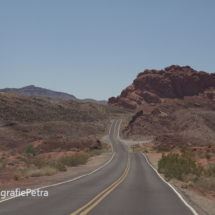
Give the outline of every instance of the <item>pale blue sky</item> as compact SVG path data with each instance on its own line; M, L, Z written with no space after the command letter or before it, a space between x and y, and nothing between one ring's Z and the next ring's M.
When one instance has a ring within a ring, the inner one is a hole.
M132 83L138 73L148 69L162 69L173 64L184 66L188 65L198 71L202 70L211 73L215 72L215 0L209 0L81 0L0 0L0 88L19 88L28 85L32 85L72 94L78 98L92 98L100 100L119 95L124 88Z

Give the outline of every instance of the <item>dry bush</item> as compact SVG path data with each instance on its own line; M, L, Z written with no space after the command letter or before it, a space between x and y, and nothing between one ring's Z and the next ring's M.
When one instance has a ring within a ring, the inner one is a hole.
M40 168L44 166L46 166L46 162L44 158L42 157L38 157L40 156L36 157L33 161L32 159L32 163L33 163Z
M15 155L15 150L13 149L12 148L9 152L10 155L13 156Z
M50 166L46 166L41 169L41 170L43 174L43 175L50 176L56 174L57 170L56 168Z
M13 178L14 176L14 180L19 180L20 176L20 174L18 173L14 173Z
M18 153L15 157L17 159L21 159L21 157Z
M88 160L89 156L85 154L74 154L76 155L66 156L62 156L59 160L59 162L65 165L70 166L75 166L83 164L86 164Z
M197 176L192 174L190 173L186 175L184 173L182 176L182 181L186 182L187 183L190 181L195 181L197 177L195 177Z
M205 156L208 160L212 157L211 154L207 153L205 153Z
M199 186L205 190L211 189L215 189L215 177L211 177L209 178L205 178L201 179L198 183Z
M199 152L198 155L198 157L202 159L203 158L205 158L205 153L201 152Z
M38 177L43 176L43 172L40 170L30 170L29 172L29 176L32 177Z
M5 168L6 166L6 162L2 161L0 161L0 168Z
M29 169L27 168L20 168L19 170L21 174L24 178L28 178L30 176Z
M102 150L105 151L112 151L111 146L112 145L102 142Z

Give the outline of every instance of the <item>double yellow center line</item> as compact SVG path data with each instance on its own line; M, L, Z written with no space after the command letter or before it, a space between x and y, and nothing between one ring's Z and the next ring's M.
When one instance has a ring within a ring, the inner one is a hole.
M128 154L128 160L126 168L122 176L115 182L99 194L85 205L71 214L69 215L75 215L81 212L80 215L84 215L86 214L102 201L105 197L115 189L126 177L129 171L130 167L130 154Z

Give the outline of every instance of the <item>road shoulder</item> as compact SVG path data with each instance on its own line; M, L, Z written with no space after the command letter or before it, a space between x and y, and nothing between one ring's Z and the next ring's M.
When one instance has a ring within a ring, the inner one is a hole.
M190 206L194 208L199 215L214 215L215 213L215 203L214 199L210 199L204 196L200 195L193 191L188 188L186 189L181 188L181 184L178 182L171 182L171 181L167 183L170 183L177 191L177 192L181 194L184 199ZM158 166L158 162L160 158L160 156L159 156L154 153L144 153L151 165L157 170ZM163 177L164 178L163 174L159 174Z

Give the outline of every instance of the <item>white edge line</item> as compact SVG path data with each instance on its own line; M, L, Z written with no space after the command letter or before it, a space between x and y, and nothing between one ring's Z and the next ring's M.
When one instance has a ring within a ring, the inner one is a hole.
M52 187L66 183L68 183L74 181L78 179L92 174L104 167L110 163L115 155L115 151L112 156L108 162L102 166L91 172L87 174L85 174L76 178L66 181L51 185L48 185L43 187L37 188L33 190L31 190L31 191L43 189L48 187ZM10 200L17 197L20 197L20 195L16 195L18 196L11 197L3 200L0 200L0 203L2 203L2 202ZM112 151L113 151L113 147L111 142L109 138L109 140L110 142L112 147ZM110 128L111 130L111 127L113 123L113 121L111 125ZM26 193L22 193L25 194L29 192L24 192ZM109 134L110 136L110 132L109 130Z
M113 146L111 142L109 136L110 138L110 133L112 125L114 121L115 120L113 120L110 126L108 138L109 140L110 145L111 143L112 153L113 151Z
M198 214L194 209L194 208L189 205L184 199L181 195L182 194L178 193L176 189L170 184L163 179L158 172L149 162L146 156L142 153L142 154L145 158L147 162L151 167L163 181L173 189L173 190L178 196L185 205L192 211L194 215L198 215Z
M119 124L118 135L118 139L122 144L124 146L128 153L130 153L127 148L123 141L123 140L120 139L119 134L120 127L122 120L122 118Z

